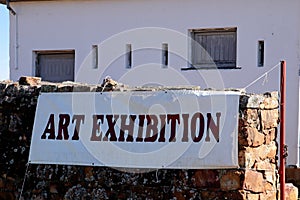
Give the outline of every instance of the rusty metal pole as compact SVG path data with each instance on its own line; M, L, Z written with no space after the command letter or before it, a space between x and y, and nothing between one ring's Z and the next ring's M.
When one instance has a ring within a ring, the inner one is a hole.
M286 165L285 158L286 160L285 151L285 102L286 76L286 63L285 61L281 61L281 72L280 77L281 75L280 92L280 169L279 173L280 177L280 198L281 200L285 200L285 163Z

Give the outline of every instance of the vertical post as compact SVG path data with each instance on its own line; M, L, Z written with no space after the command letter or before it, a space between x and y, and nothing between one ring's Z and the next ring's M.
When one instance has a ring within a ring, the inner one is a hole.
M280 169L279 173L280 177L280 198L281 200L285 200L285 158L286 160L285 155L285 98L286 78L286 63L283 59L283 61L281 61L281 71L280 96Z

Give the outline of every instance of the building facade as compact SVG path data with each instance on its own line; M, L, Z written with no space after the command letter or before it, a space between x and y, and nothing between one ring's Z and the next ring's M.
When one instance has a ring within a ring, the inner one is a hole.
M68 80L91 83L98 83L108 75L120 82L131 85L199 85L203 88L213 88L217 89L232 88L242 88L249 92L261 92L279 90L279 60L287 60L287 88L286 129L289 154L287 161L289 165L299 165L299 77L300 55L300 0L292 0L285 2L279 0L271 1L243 1L231 0L223 1L213 0L209 1L203 0L163 0L144 1L138 0L100 0L30 1L16 0L10 2L9 6L12 11L10 17L10 78L16 80L22 75L41 76L44 80L55 81L61 81Z

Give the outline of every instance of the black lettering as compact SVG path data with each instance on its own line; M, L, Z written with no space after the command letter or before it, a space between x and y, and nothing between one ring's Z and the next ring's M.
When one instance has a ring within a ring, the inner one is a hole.
M70 123L70 116L67 114L60 114L59 117L59 121L58 134L56 138L58 140L62 140L62 133L64 136L64 140L68 140L69 136L68 131L68 127Z
M184 142L188 142L188 126L189 114L182 114L183 122L183 127L184 125L183 130L183 136L181 141Z
M146 142L155 142L158 136L158 129L157 127L158 123L158 119L156 115L146 115L147 123L146 136L144 140ZM151 134L152 131L152 136Z
M120 135L118 141L124 142L124 135L126 130L128 133L128 135L126 139L127 142L133 142L133 138L134 124L136 117L136 115L130 115L129 120L129 124L126 124L127 115L121 115L121 122Z
M202 138L204 133L204 127L205 123L204 122L204 118L202 114L200 113L195 113L192 118L191 121L191 135L193 142L197 142L201 141ZM198 118L199 120L199 132L197 137L196 135L196 126L197 128L196 123Z
M108 125L108 129L106 133L104 139L103 137L103 141L108 141L108 136L110 135L109 141L117 141L116 132L115 133L115 128L114 128L119 117L119 115L106 115L106 117ZM114 117L114 121L113 119Z
M144 125L145 115L139 115L139 122L138 135L136 139L136 142L143 142L143 129Z
M47 133L49 134L48 139L55 139L55 129L54 118L54 114L50 114L46 127L41 137L41 139L46 139L46 135Z
M220 119L221 114L219 111L217 114L216 112L217 122L217 126L215 123L213 119L212 120L212 116L211 113L207 113L207 134L205 140L206 141L210 141L209 132L209 128L212 131L213 135L217 142L219 142L219 135Z
M93 141L101 141L102 137L102 132L100 128L100 123L103 124L104 116L105 115L93 115L93 123L92 134L90 140ZM98 137L97 134L97 133L100 133Z
M72 121L73 124L75 121L75 126L74 133L72 139L73 140L79 140L79 135L81 122L84 123L85 115L74 115Z
M161 127L160 132L160 136L158 142L165 142L165 131L166 127L165 129L166 121L166 115L160 115Z
M180 118L179 114L170 114L166 116L168 117L167 118L168 124L170 121L171 127L171 132L169 140L169 142L176 142L176 122L177 120L179 125L180 123Z

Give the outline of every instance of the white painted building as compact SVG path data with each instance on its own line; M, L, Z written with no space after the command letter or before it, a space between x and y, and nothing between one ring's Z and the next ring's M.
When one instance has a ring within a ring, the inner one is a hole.
M12 11L10 17L10 78L16 80L22 75L40 76L45 80L59 81L64 80L73 80L82 82L95 83L101 82L104 77L109 75L115 80L132 85L156 84L161 85L199 85L204 88L246 88L246 92L261 92L279 90L279 67L274 67L283 59L287 61L287 122L286 126L287 142L289 148L288 165L299 165L299 77L300 55L300 0L283 1L279 0L253 1L228 0L224 1L214 0L154 0L150 1L142 0L86 0L38 1L12 0L9 5ZM205 51L194 43L189 40L189 35L204 47ZM256 82L252 82L269 70L272 70ZM0 2L4 4L7 2L2 0ZM215 66L210 63L214 60Z

